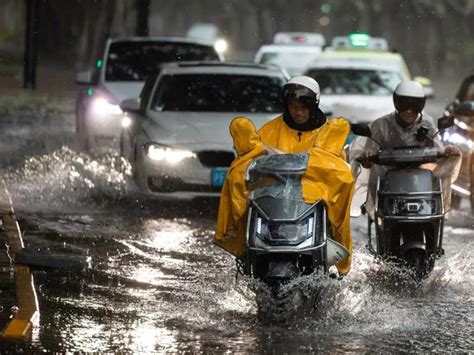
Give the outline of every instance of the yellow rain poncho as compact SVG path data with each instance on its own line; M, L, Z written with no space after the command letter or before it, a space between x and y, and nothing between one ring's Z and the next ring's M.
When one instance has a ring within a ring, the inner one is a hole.
M302 197L306 203L313 203L320 199L324 200L328 208L328 216L332 226L333 237L351 252L352 248L352 243L350 231L350 209L353 186L353 179L349 166L346 162L343 147L350 131L350 124L344 119L333 119L328 121L321 127L312 131L308 131L299 133L286 125L281 117L269 122L262 127L258 135L252 122L245 118L240 117L233 120L230 129L238 155L237 159L232 163L222 190L215 239L215 243L235 256L240 256L245 250L245 222L248 192L244 179L245 170L251 161L258 156L263 154L265 150L264 144L286 153L299 153L308 152L309 156L308 166L305 174L302 179ZM351 256L337 265L339 272L345 274L350 271Z
M307 203L313 203L320 199L324 200L328 208L328 216L332 226L332 231L335 239L346 247L352 253L352 240L350 230L350 209L354 183L350 168L346 161L344 145L350 132L350 125L348 121L342 118L333 119L329 120L319 128L310 131L300 132L287 126L284 121L282 115L264 125L259 131L263 143L286 153L296 153L309 152L308 166L302 181L303 200ZM341 261L337 266L340 273L345 274L349 272L351 263L351 256L345 260Z
M259 129L258 134L260 135L262 142L266 145L285 153L294 154L307 152L313 144L316 137L322 128L328 124L325 124L320 128L309 131L299 131L291 128L283 121L283 116L280 116L268 122Z
M302 179L302 190L303 198L306 203L313 203L321 199L326 203L328 210L328 216L332 226L332 233L336 241L344 245L352 255L352 241L350 229L350 211L354 182L350 167L345 161L343 148L350 131L350 124L343 118L331 120L322 128L309 152L309 159L306 172ZM351 256L337 264L338 271L342 274L348 274L351 264Z
M247 167L253 159L263 154L265 150L255 127L253 123L248 119L244 117L237 117L230 123L230 132L234 142L234 147L238 156L232 163L230 167L223 187L221 192L216 231L214 241L217 245L221 247L235 256L241 256L246 247L245 242L244 233L248 191L245 185L245 171Z

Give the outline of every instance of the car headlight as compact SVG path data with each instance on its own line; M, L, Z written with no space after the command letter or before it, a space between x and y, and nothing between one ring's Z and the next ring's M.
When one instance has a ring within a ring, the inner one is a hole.
M256 233L257 237L264 241L277 242L284 244L296 245L311 237L312 237L314 229L314 217L312 216L298 222L293 223L269 222L260 217L257 217L256 222Z
M219 53L225 53L228 47L227 41L224 39L217 39L214 44L214 46L215 50Z
M132 124L133 122L131 117L127 115L124 115L121 121L121 126L126 129L127 128L129 128Z
M119 106L119 105L109 102L106 98L102 97L96 97L98 98L94 98L91 104L90 108L93 113L100 116L115 115L120 115L123 113Z
M424 198L420 199L413 199L393 198L389 198L388 201L388 211L387 211L389 215L430 215L439 213L438 203L437 199Z
M197 155L191 151L185 150L175 149L165 146L151 143L153 144L147 144L143 147L148 158L155 161L165 161L170 164L176 164L187 158L193 158Z

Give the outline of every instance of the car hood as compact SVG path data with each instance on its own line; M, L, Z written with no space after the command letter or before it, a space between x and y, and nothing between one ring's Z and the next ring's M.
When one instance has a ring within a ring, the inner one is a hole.
M331 117L343 117L354 123L368 123L373 121L378 118L391 112L394 110L393 100L391 95L383 96L351 95L323 95L321 97L321 102L326 110L326 111L331 112Z
M178 148L182 148L194 150L211 150L215 149L232 150L233 145L231 136L229 130L229 125L233 118L240 116L247 117L252 120L258 130L266 122L278 116L278 114L271 113L265 114L240 113L228 112L223 113L209 112L156 112L151 115L150 119L143 121L142 125L145 132L151 141L167 145Z
M144 82L104 82L103 87L117 104L119 104L124 100L130 98L138 98L144 84Z

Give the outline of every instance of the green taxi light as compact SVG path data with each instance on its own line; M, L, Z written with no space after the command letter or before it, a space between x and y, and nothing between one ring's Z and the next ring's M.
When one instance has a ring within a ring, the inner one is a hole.
M88 90L87 88L87 93L88 95L92 95L94 92L95 91L91 88L89 88Z
M352 46L357 47L364 47L368 46L370 40L370 36L368 34L360 33L354 33L349 35L349 40Z
M99 68L101 68L103 63L103 62L100 58L96 63L96 67Z

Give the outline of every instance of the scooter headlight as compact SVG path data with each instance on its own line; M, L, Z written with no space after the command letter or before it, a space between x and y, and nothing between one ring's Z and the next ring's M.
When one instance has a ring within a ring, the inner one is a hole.
M389 215L427 215L436 214L440 213L438 205L439 204L437 199L426 198L416 199L390 198L388 201L387 211Z
M275 243L279 244L296 245L313 236L314 226L314 217L311 216L301 221L292 223L286 222L269 222L260 217L257 217L256 222L256 236L263 241Z

